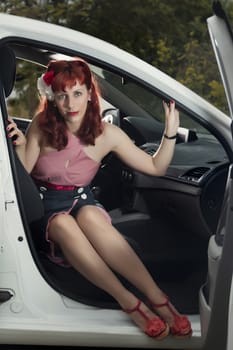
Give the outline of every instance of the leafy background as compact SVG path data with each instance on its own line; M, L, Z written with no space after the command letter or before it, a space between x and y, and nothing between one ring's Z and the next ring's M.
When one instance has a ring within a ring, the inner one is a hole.
M225 93L221 81L210 41L206 23L206 19L212 15L212 0L103 0L66 0L62 1L30 0L26 1L12 0L10 1L0 1L0 12L37 19L57 24L87 33L107 41L141 58L165 72L196 92L222 110L227 113ZM223 0L222 3L226 10L229 18L233 18L233 2L229 0ZM21 92L21 103L23 104L25 87ZM30 106L30 98L27 102L29 108L33 109L36 106Z

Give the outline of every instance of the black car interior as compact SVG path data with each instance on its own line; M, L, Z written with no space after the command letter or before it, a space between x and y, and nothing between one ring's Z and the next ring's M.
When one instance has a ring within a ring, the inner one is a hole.
M225 152L219 143L196 137L191 131L187 142L183 142L183 134L179 135L173 160L165 176L156 178L135 171L128 167L112 154L104 159L98 172L92 183L93 190L97 198L111 215L113 224L125 237L140 256L147 267L160 286L170 297L182 313L191 314L198 313L198 293L206 278L208 270L207 248L210 236L215 233L217 226L222 204L229 163ZM41 198L31 178L18 159L11 142L8 141L15 184L27 237L31 249L36 263L43 276L57 291L66 296L85 304L108 308L119 308L111 297L88 281L72 268L60 267L49 260L44 251L39 238L41 233L37 223L43 214L43 208ZM136 143L140 147L149 154L154 153L159 145L163 130L162 126L153 133L153 122L142 119L138 116L126 116L120 111L114 108L105 112L113 116L108 122L116 122ZM6 47L4 53L0 57L0 75L6 97L9 96L14 84L15 64L13 49ZM15 117L18 127L25 131L30 121ZM123 283L127 285L134 293L143 298L138 291L120 276ZM3 60L7 60L7 80L4 76Z

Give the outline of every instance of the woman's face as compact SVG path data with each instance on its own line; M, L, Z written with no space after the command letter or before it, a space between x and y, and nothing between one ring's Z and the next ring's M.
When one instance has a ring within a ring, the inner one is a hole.
M77 81L75 85L71 87L65 87L65 91L55 92L54 97L54 101L57 108L59 112L66 122L71 123L75 122L80 124L85 114L87 108L88 100L90 100L90 91L88 91L85 84L82 85Z

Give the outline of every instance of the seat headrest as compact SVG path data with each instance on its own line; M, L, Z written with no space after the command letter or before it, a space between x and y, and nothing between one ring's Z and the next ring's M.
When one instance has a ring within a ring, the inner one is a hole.
M4 46L0 47L0 77L4 90L6 98L10 95L14 86L16 74L16 60L15 55L12 49L11 49L7 46Z

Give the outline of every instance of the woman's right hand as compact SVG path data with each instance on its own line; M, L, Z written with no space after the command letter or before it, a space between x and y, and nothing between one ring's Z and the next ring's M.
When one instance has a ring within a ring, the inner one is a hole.
M8 118L8 125L7 127L8 137L13 140L14 141L12 141L15 146L22 146L26 145L26 138L22 131L18 128L16 123L11 119L13 118Z

